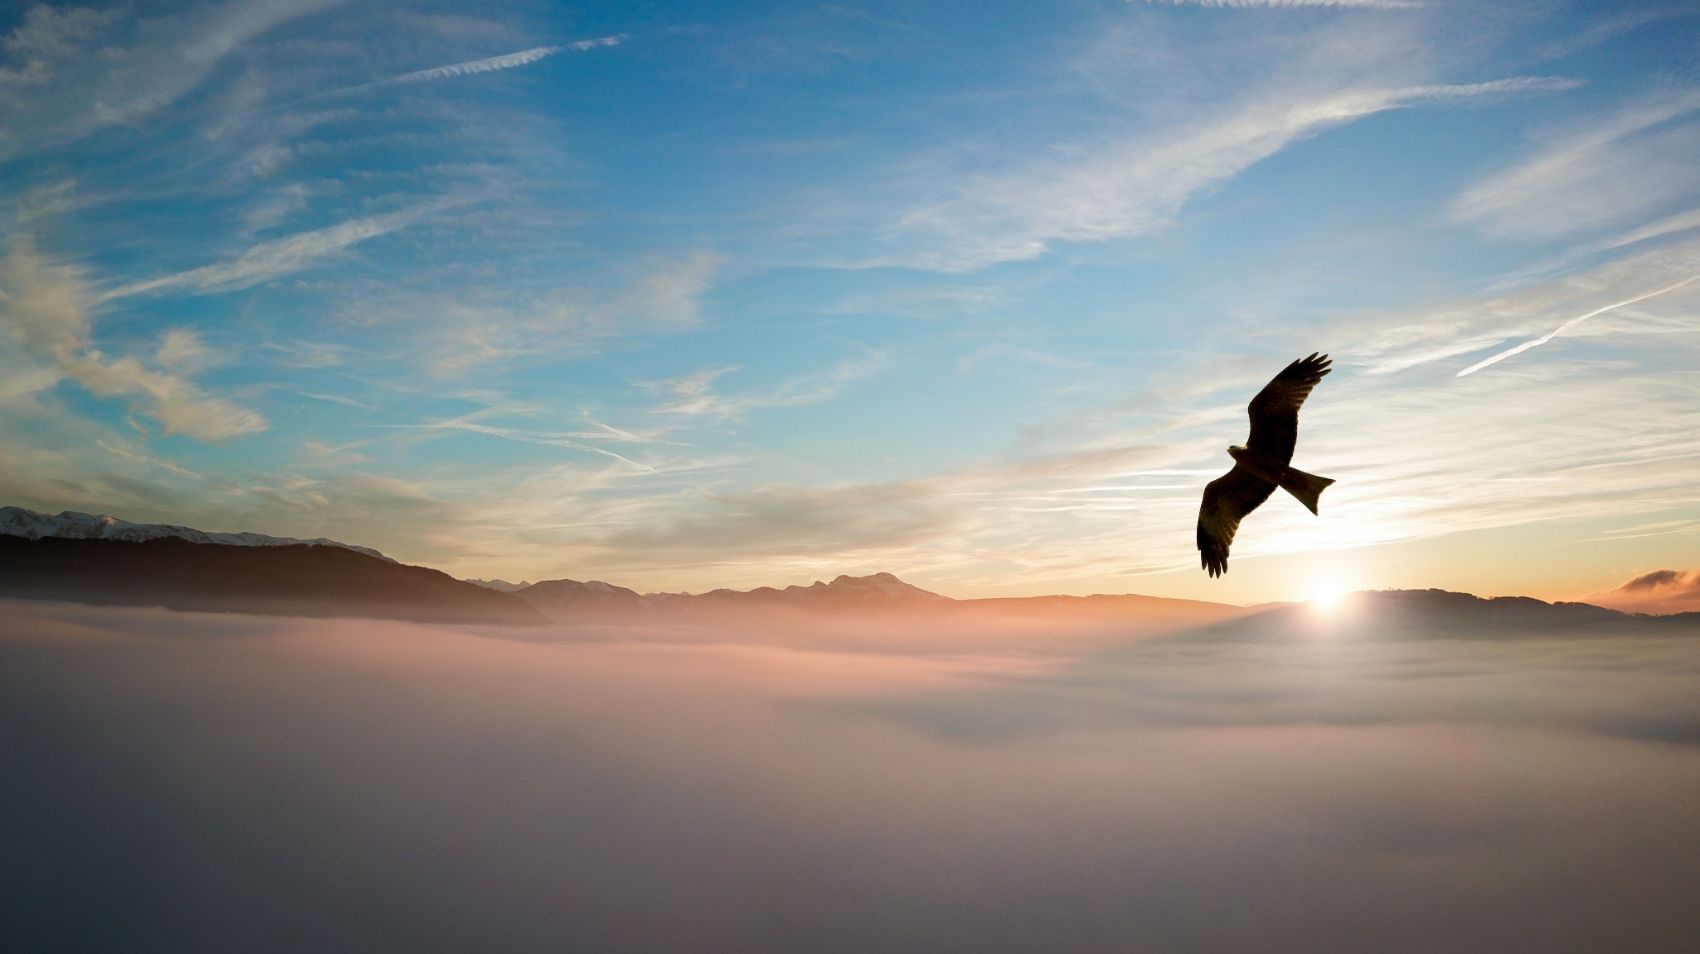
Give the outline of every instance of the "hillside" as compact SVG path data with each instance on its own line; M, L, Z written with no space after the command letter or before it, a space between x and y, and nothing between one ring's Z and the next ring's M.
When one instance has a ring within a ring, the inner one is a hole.
M466 583L433 569L405 565L342 546L306 544L244 545L190 541L173 535L143 540L85 539L0 535L0 596L110 604L163 606L174 609L321 616L353 616L464 623L534 624L544 622L542 614L521 599Z
M1366 591L1350 594L1327 611L1311 604L1278 604L1191 632L1185 638L1208 640L1268 640L1324 638L1337 633L1349 633L1356 639L1496 639L1589 635L1682 633L1700 629L1700 612L1659 617L1624 613L1586 603L1570 602L1549 603L1528 597L1483 597L1437 589Z

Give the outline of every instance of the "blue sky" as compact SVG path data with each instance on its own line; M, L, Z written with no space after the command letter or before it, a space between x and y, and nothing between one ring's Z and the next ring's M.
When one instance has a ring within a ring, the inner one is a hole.
M917 4L247 2L8 6L0 19L0 497L12 504L359 542L464 576L605 578L646 590L777 584L885 569L949 594L1130 591L1239 601L1299 597L1323 583L1579 595L1700 553L1700 48L1700 11L1681 3L1464 2ZM1204 579L1192 543L1199 490L1245 436L1244 402L1281 365L1321 349L1338 368L1311 399L1295 464L1338 479L1318 518L1277 499L1242 526L1228 578Z

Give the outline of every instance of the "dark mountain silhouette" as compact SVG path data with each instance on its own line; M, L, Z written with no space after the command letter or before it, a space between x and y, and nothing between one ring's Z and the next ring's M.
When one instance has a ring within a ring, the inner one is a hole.
M568 579L542 581L510 591L532 604L552 619L563 621L579 619L606 619L684 614L773 613L852 610L860 612L910 610L941 607L959 602L906 583L888 572L862 577L841 575L830 582L815 581L811 586L763 587L745 591L724 588L702 593L641 593L598 580L584 582Z
M644 608L646 597L630 589L598 581L583 582L567 579L543 581L515 588L509 592L534 606L551 619L569 619L575 617L612 615Z
M1232 640L1278 640L1288 638L1323 637L1332 632L1349 631L1357 638L1413 639L1419 638L1489 639L1609 634L1649 635L1700 630L1700 613L1659 616L1628 614L1577 601L1549 603L1529 597L1482 597L1439 589L1366 591L1350 594L1326 612L1311 604L1278 604L1188 633L1185 638Z
M1133 595L1051 596L959 600L917 587L885 571L861 577L841 575L829 582L817 581L808 586L760 587L749 590L723 588L701 593L642 593L601 581L548 580L511 590L554 620L599 622L678 618L716 619L826 614L844 617L893 618L918 616L938 623L1018 625L1148 629L1155 625L1173 630L1227 619L1253 611L1234 605Z
M0 596L125 605L155 605L174 609L316 616L352 616L463 623L535 624L546 621L531 604L512 596L465 583L434 569L404 565L341 546L307 544L258 546L195 542L177 537L137 540L0 537Z
M173 525L130 524L110 517L71 513L51 515L0 507L0 598L31 598L200 610L316 616L356 616L442 622L521 624L770 618L919 619L964 631L1053 629L1128 635L1176 634L1177 638L1208 640L1275 640L1349 633L1355 638L1511 638L1531 636L1700 632L1700 612L1648 617L1584 603L1549 603L1526 597L1483 598L1435 589L1370 591L1349 595L1330 613L1309 604L1275 604L1252 607L1135 595L1049 596L957 600L923 589L885 572L777 588L646 594L602 581L551 580L528 584L457 580L435 569L399 564L373 550L328 540L298 541L249 533L210 533Z
M865 577L838 576L829 583L817 580L809 586L763 587L748 591L717 589L688 599L696 601L741 605L767 605L803 608L836 609L853 607L866 609L938 606L958 601L906 583L890 573L880 572Z

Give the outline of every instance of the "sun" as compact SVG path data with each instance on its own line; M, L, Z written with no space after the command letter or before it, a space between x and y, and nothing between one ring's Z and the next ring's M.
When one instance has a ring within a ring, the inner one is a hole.
M1312 590L1309 602L1318 610L1324 612L1332 612L1338 605L1348 590L1339 580L1326 580L1318 583Z

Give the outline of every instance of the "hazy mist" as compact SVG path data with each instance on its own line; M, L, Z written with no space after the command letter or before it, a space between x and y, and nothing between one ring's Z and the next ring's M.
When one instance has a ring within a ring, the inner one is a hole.
M16 602L0 604L1 911L12 950L972 951L1677 950L1700 933L1700 644L1680 638L1371 643L1346 636L1288 645L1049 639L1042 630L987 639L883 627L753 632L683 626L485 630L357 620L298 620Z

